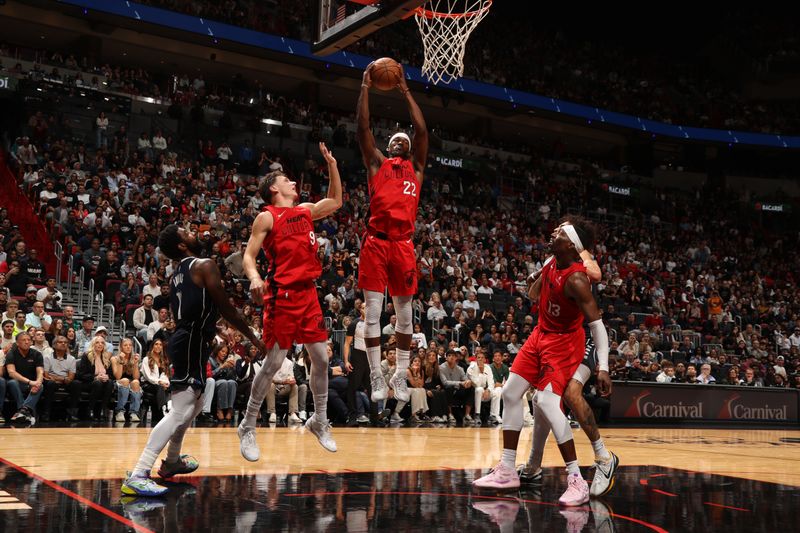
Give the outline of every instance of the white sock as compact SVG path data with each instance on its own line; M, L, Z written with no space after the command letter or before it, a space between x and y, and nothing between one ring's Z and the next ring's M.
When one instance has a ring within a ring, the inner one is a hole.
M145 478L149 477L154 464L158 457L159 453L145 448L142 453L132 473L133 477Z
M369 345L366 349L368 358L369 367L371 372L375 372L380 371L381 355L381 350L380 346L369 347Z
M596 461L601 462L607 462L611 458L610 454L606 448L603 440L604 439L600 438L596 441L591 443L595 453L595 457Z
M515 449L505 449L504 447L502 455L502 463L511 469L515 469L516 456L517 452Z
M573 474L580 475L579 463L576 459L575 461L571 461L566 463L566 466L568 474L572 475Z
M396 351L397 358L396 359L397 364L396 371L401 372L407 370L409 365L410 355L410 350L403 350L398 348Z

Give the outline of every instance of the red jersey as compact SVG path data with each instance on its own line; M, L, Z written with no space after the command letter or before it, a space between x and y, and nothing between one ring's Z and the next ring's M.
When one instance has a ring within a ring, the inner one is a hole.
M304 207L276 207L271 205L266 208L273 216L273 228L264 239L263 248L269 262L267 284L272 288L287 287L315 280L321 273L321 264L317 256L318 245L309 209Z
M412 161L397 157L385 159L377 173L369 179L370 209L371 214L368 225L372 231L384 233L389 240L400 240L412 238L414 231L421 183L417 180Z
M576 272L580 272L586 275L586 269L582 262L576 262L565 269L559 270L554 259L543 267L541 275L542 283L540 293L538 326L542 331L549 332L565 333L574 331L582 328L584 317L582 312L577 303L565 294L564 287L569 276Z

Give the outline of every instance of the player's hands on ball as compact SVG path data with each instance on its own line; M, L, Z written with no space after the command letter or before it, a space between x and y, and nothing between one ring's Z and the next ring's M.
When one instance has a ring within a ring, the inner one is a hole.
M323 157L329 166L336 166L337 162L332 153L327 147L324 142L320 142L319 145L320 151Z
M407 84L403 66L398 61L398 65L400 69L400 73L399 80L397 86L401 93L407 93L409 90Z
M371 71L374 64L373 60L367 67L364 72L362 79L362 85L368 88L372 87Z
M611 395L612 383L608 372L602 370L597 373L597 387L600 394L603 398L604 397Z

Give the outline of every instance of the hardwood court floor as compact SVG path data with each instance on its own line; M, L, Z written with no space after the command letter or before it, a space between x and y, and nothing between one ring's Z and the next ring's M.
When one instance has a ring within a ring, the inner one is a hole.
M426 427L422 428L333 428L339 451L332 454L321 448L314 437L300 426L292 427L259 427L257 436L261 451L261 461L251 464L240 456L235 427L196 427L187 431L183 451L195 456L201 464L200 475L242 475L288 473L325 473L489 468L500 458L502 448L501 431L497 428ZM605 428L602 432L606 445L620 457L623 465L656 465L788 485L800 486L800 430L659 429L643 428ZM148 436L150 428L83 428L0 429L0 457L51 480L104 479L119 478L135 464ZM592 465L593 452L581 430L574 430L581 465ZM543 466L564 466L552 437L547 443ZM524 428L517 461L522 463L530 448L531 428Z
M130 498L120 493L121 476L135 463L150 428L73 427L71 428L0 429L0 531L165 532L204 531L375 531L432 533L438 531L502 532L511 531L675 531L704 532L800 531L800 430L604 429L604 439L623 461L612 492L577 508L560 508L556 502L564 489L565 471L554 442L547 443L543 481L508 494L475 491L470 484L499 458L501 446L500 428L334 428L340 452L328 454L303 428L259 428L258 437L263 457L255 465L240 458L235 427L193 428L187 434L184 450L198 458L202 466L195 474L163 483L171 489L165 498ZM581 463L591 465L593 453L579 430L576 435ZM528 453L531 429L523 430L520 463ZM591 479L593 471L583 468L584 477Z

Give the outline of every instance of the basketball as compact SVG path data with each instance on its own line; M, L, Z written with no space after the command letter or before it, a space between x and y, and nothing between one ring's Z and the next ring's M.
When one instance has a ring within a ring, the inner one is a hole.
M372 67L371 76L373 86L382 91L389 91L395 88L400 81L401 73L400 65L392 58L384 57L375 61Z

